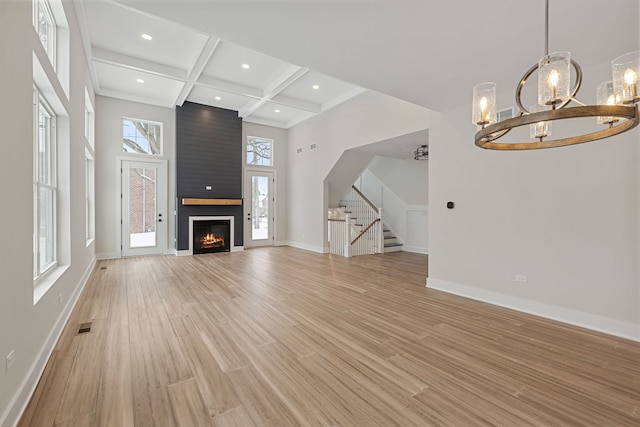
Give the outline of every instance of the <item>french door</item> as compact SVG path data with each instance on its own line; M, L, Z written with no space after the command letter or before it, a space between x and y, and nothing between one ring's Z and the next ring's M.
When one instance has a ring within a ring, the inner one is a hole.
M162 254L166 239L167 230L166 197L166 160L126 160L122 159L121 164L121 222L122 226L121 243L122 256L132 256Z
M245 246L250 247L273 245L274 239L275 213L274 205L275 201L274 185L275 181L275 173L270 171L246 170L245 173L244 198L245 202L244 207L245 220L244 221L244 236Z

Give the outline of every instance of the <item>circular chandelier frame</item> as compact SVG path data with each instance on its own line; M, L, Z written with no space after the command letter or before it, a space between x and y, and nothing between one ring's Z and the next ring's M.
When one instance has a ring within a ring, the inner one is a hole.
M602 139L622 133L635 127L640 123L640 115L637 106L607 105L597 105L593 106L583 106L559 109L526 114L490 125L477 132L475 138L475 144L481 148L497 150L527 150L558 147L583 143ZM606 129L590 133L561 139L523 143L498 143L493 141L507 133L511 129L540 122L579 118L597 117L600 116L614 117L626 120L619 120L615 126L612 122Z

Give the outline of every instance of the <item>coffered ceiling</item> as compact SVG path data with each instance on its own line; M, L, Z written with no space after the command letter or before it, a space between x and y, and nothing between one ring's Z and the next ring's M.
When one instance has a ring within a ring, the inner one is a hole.
M362 88L241 46L207 33L112 2L102 1L77 2L85 44L92 68L92 74L97 94L172 108L187 101L238 111L243 120L279 127L287 128L363 92Z
M544 0L485 0L481 2L464 0L197 0L75 0L98 94L171 107L186 100L236 110L245 120L288 128L367 89L381 92L440 112L469 103L473 86L482 81L493 81L506 90L513 90L524 72L535 63L544 52ZM568 50L584 69L601 64L627 52L640 49L640 2L636 0L550 0L549 51ZM584 102L595 103L595 87L600 81L590 81L587 73L579 98ZM143 40L141 34L150 34L153 40Z

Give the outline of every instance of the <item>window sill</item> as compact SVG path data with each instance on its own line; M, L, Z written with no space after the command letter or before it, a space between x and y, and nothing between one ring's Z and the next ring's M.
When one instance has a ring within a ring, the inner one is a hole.
M64 273L69 267L68 265L59 265L53 269L44 276L40 278L36 281L34 283L33 304L36 305L40 300Z

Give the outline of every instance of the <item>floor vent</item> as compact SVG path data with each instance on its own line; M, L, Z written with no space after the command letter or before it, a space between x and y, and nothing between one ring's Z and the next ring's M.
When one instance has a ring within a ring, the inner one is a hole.
M79 325L79 326L77 334L82 334L87 333L91 331L92 323L83 323Z
M106 270L107 268L108 267L104 266L99 269L101 270Z

